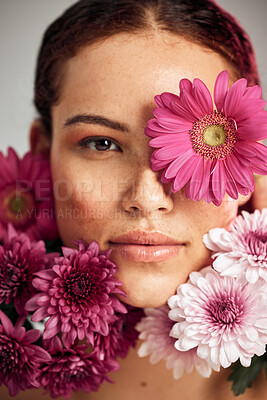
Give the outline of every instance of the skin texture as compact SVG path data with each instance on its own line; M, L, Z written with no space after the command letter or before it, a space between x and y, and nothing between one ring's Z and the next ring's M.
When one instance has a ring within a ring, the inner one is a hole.
M201 268L210 263L209 252L202 243L202 237L213 227L228 227L237 212L238 202L226 197L220 207L202 201L198 202L186 199L183 190L172 194L171 185L160 182L161 172L153 172L150 167L150 157L153 151L149 144L149 139L143 132L148 120L153 118L154 96L165 91L179 94L178 82L183 78L201 78L211 91L219 71L230 68L218 54L171 34L159 33L148 33L140 35L120 34L93 46L83 48L65 64L59 102L52 107L53 135L51 147L51 160L60 235L65 245L73 247L73 239L82 239L88 242L96 240L102 250L108 249L113 238L124 233L136 230L164 233L184 244L179 254L159 263L151 262L147 263L130 261L111 253L110 259L118 265L117 278L121 280L128 297L123 300L132 305L142 307L156 307L162 305L175 291L178 285L186 281L190 272ZM67 120L77 115L88 113L103 116L127 125L130 132L124 132L95 124L77 123L65 126ZM112 142L93 142L81 145L81 141L88 137L105 138Z

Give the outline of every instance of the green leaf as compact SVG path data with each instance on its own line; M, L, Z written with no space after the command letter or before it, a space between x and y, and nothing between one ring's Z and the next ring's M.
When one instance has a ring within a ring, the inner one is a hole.
M255 355L252 359L250 367L243 367L238 360L231 368L232 370L232 374L228 377L228 381L233 381L232 389L236 397L237 396L245 392L246 387L251 387L253 382L261 371L266 363L266 358L265 353L263 356L259 357Z

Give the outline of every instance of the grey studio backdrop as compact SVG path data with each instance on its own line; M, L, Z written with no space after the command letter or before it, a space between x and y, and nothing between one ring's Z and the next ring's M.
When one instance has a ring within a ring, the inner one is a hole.
M0 143L0 150L6 152L7 146L13 146L21 156L29 149L28 136L29 127L36 114L32 103L35 62L42 35L48 24L65 9L76 1L72 0L0 0L0 56L1 63L0 86L0 116L1 120ZM267 100L267 56L266 45L267 27L266 23L267 11L267 0L218 0L217 3L235 15L249 34L255 47L264 95Z

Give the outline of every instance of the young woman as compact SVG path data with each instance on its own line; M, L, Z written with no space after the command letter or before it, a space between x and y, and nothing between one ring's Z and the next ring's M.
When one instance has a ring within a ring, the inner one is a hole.
M112 249L110 259L118 265L116 276L122 283L127 296L121 300L134 307L160 307L175 293L177 286L185 282L192 271L197 271L210 263L210 251L203 245L202 236L214 227L228 227L236 216L239 208L249 200L250 195L233 200L227 194L220 205L187 199L184 188L175 193L171 192L171 182L163 183L160 179L162 171L152 171L150 159L153 150L144 131L148 121L153 118L154 96L167 91L179 95L179 83L183 78L200 78L212 93L216 78L221 71L228 70L231 84L241 77L247 78L249 87L259 83L255 57L249 38L233 17L209 0L134 0L104 1L83 0L76 3L49 27L44 37L37 64L35 87L35 103L41 117L32 124L30 135L32 152L46 154L50 159L54 186L57 222L61 238L65 246L74 247L73 241L78 238L89 243L94 240L98 242L101 250ZM231 383L226 381L230 371L214 372L208 380L193 372L175 381L163 362L151 366L147 358L139 358L134 348L121 363L121 370L111 375L116 384L104 383L98 392L73 394L71 398L108 400L119 399L173 400L179 398L185 400L232 399ZM256 384L239 398L267 398L266 385L261 375ZM18 394L18 398L36 399L41 390ZM152 249L144 248L145 244L153 244Z

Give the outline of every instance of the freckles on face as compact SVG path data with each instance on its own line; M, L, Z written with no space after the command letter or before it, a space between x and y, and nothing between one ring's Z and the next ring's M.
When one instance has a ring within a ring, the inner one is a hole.
M143 307L156 307L162 305L175 291L178 285L186 281L190 272L201 268L210 262L210 253L204 246L202 240L204 234L214 227L227 227L237 213L237 202L225 198L220 207L202 202L187 200L182 189L179 193L171 193L171 184L163 184L160 180L162 171L152 172L150 158L153 150L149 145L149 139L143 132L148 120L153 118L154 96L167 91L178 94L178 84L181 79L199 77L212 90L216 77L221 70L229 68L226 62L218 55L175 36L163 33L156 36L122 34L112 37L97 45L85 47L74 57L66 62L59 102L52 109L53 135L51 154L52 173L54 184L64 182L68 188L68 196L64 195L64 185L58 184L58 195L56 199L56 209L60 234L64 244L73 247L74 239L82 239L89 243L94 240L98 242L102 251L112 247L110 259L119 266L116 274L128 296L122 299L131 305ZM179 247L179 251L161 261L134 259L118 251L114 243L115 237L132 231L157 232L169 236Z

